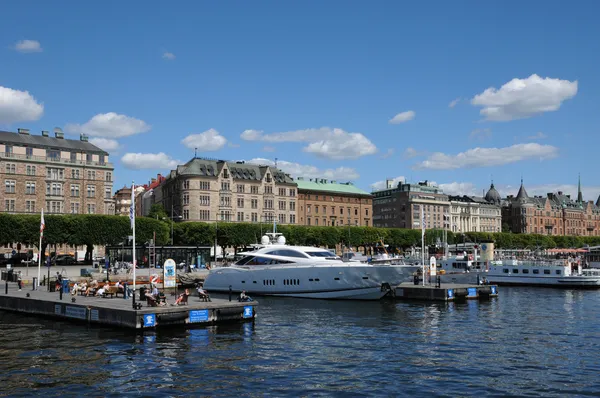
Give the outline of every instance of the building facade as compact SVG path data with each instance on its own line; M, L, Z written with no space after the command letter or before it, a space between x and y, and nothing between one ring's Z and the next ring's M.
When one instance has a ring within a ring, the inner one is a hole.
M351 183L339 183L322 179L310 179L296 178L298 190L298 223L302 225L329 226L373 226L372 195L356 187Z
M115 204L115 215L124 216L129 216L130 209L131 203L131 191L132 193L131 187L123 187L115 192L113 199Z
M501 232L502 226L501 198L493 183L492 183L485 197L469 196L449 196L450 206L450 230L455 233L474 232Z
M158 187L153 190L154 203L160 203L174 220L212 222L216 221L233 222L272 222L276 219L279 224L296 224L297 188L296 184L289 175L271 166L249 164L244 162L232 162L199 158L195 158L171 171Z
M600 236L600 196L596 202L583 200L580 181L578 187L578 197L574 199L560 191L555 193L549 193L545 196L537 196L529 197L522 181L516 197L509 195L503 203L502 210L503 223L512 233L527 233L551 235L588 236Z
M375 227L420 229L422 224L421 215L422 209L425 220L426 229L440 228L449 228L450 203L448 198L439 187L427 181L419 182L415 184L400 182L394 187L391 181L386 181L386 189L373 192L373 222Z
M19 129L18 133L0 131L0 174L4 184L4 189L0 190L0 200L2 211L10 213L39 213L43 207L46 214L114 214L114 203L112 198L113 178L114 169L108 158L108 153L88 142L87 136L81 135L79 140L65 139L63 133L57 128L53 138L46 130L40 135L31 135L27 129Z

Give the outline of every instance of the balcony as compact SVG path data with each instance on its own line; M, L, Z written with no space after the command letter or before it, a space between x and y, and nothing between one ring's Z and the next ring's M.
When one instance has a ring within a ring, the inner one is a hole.
M72 160L70 159L60 158L20 154L0 152L0 159L10 159L30 161L34 162L53 163L66 165L87 166L105 167L110 168L114 168L112 163L95 161Z

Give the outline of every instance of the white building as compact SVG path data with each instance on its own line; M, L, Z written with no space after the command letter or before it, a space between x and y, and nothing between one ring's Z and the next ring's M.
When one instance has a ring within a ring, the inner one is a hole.
M451 220L450 227L451 231L456 233L475 232L501 232L502 225L501 214L501 199L499 194L492 183L485 197L466 196L449 196L450 204L450 216Z

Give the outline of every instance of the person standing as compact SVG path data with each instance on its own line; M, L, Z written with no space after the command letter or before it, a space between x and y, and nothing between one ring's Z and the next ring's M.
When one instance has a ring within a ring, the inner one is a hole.
M20 270L17 275L17 279L18 289L20 292L22 289L22 275Z

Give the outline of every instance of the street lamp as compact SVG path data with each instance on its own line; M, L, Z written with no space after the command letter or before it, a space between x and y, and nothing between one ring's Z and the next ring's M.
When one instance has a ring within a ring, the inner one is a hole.
M181 219L184 217L180 216L173 216L171 217L163 218L163 220L166 220L167 218L171 220L171 246L175 245L174 244L174 229L173 227L174 221L172 220L177 219Z

